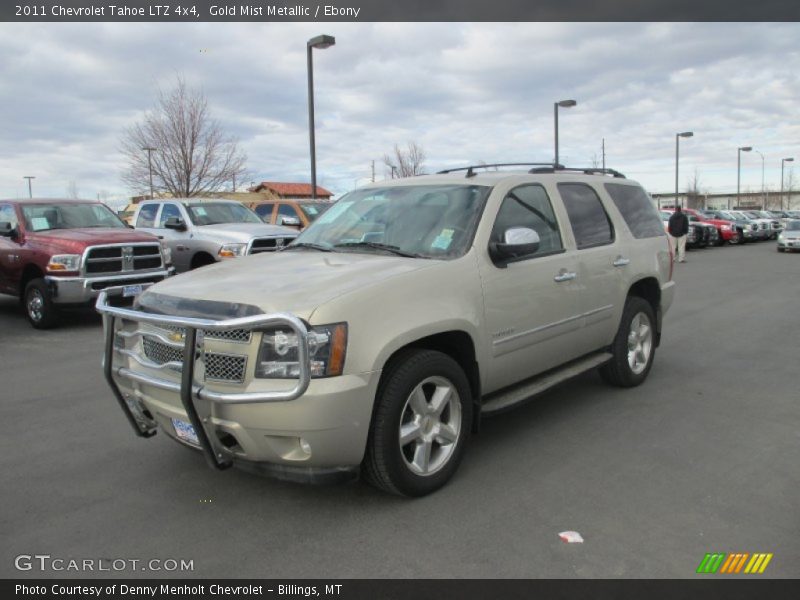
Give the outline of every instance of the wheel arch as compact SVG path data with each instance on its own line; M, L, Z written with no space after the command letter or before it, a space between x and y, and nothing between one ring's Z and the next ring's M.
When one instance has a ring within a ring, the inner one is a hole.
M217 262L213 255L207 251L203 250L198 250L200 251L195 252L191 259L190 264L190 269L196 268Z
M32 263L28 263L24 268L21 275L19 283L19 299L24 299L25 288L30 281L37 278L44 278L44 272L36 265Z
M480 419L480 407L481 389L480 374L475 345L473 338L467 331L455 329L440 332L415 339L405 343L391 352L383 364L381 379L378 388L379 394L384 378L389 373L387 367L401 355L410 350L432 350L441 352L451 357L463 370L469 383L473 408L473 421L471 425L473 433L478 431Z
M655 277L645 277L633 283L629 289L627 297L635 296L643 299L650 304L656 317L656 329L655 342L657 348L660 344L662 323L661 298L661 287L658 281Z

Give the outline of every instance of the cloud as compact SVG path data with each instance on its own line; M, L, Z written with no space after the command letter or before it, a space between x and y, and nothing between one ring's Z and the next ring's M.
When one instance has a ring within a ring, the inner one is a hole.
M5 119L0 134L0 197L27 195L22 175L33 175L36 195L63 196L71 180L90 198L103 189L121 197L129 193L118 178L124 166L118 149L120 133L152 107L158 87L169 88L178 74L207 94L213 116L242 141L254 179L309 181L306 40L324 31L337 37L335 47L314 51L318 181L340 194L370 175L374 159L378 178L385 176L381 158L396 144L414 140L426 148L428 170L478 161L551 161L553 154L553 101L574 97L579 105L560 111L560 151L562 162L585 166L598 159L605 139L607 164L637 179L653 192L670 191L674 185L674 136L677 131L693 130L696 137L681 141L681 171L687 178L697 168L704 186L715 192L735 189L737 146L750 144L763 153L766 184L777 187L781 158L797 153L798 128L794 118L800 66L797 24L559 23L409 23L266 24L262 23L40 24L0 23L0 101ZM754 153L743 157L742 186L761 186L761 157Z

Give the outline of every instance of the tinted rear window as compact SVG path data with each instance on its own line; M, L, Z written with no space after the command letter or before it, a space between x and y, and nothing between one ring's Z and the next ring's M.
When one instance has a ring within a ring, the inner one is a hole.
M613 228L600 199L596 193L590 186L584 184L558 183L558 188L567 211L578 249L589 248L612 243L614 239Z
M655 207L645 191L639 186L610 183L606 183L605 187L634 237L640 239L661 236L665 235L663 224Z

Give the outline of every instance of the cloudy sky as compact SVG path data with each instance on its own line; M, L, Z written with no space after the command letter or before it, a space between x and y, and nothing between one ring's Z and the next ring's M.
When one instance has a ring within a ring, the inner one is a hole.
M800 24L787 24L409 23L266 24L262 23L60 24L0 23L0 109L0 197L28 196L24 175L33 175L34 196L66 196L71 186L83 197L121 198L131 193L119 179L124 164L118 150L120 133L153 106L156 88L170 89L178 75L205 92L214 117L242 142L254 180L309 181L305 40L323 32L336 36L336 46L314 53L317 127L318 182L339 195L367 182L374 159L377 180L386 176L382 158L396 143L417 142L425 149L427 171L479 162L545 162L553 159L553 101L570 98L579 104L560 113L560 153L563 164L586 166L599 159L604 138L608 165L643 183L651 193L674 190L675 132L693 130L696 137L681 141L681 190L697 170L701 187L709 192L735 191L737 147L751 145L764 156L764 184L773 190L779 188L781 158L795 156L800 162ZM754 152L742 155L742 191L762 189L762 157Z

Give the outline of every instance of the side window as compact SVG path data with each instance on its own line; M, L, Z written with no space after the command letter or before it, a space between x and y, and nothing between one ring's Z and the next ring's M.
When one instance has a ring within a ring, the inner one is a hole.
M159 204L157 203L152 203L141 206L135 227L153 228L155 225L155 219Z
M0 205L0 222L7 222L11 223L12 229L17 227L18 221L14 207L10 205Z
M255 210L256 214L264 220L268 222L270 221L273 210L274 204L270 203L266 204L261 204L256 206Z
M605 187L634 237L638 239L663 236L665 234L662 222L652 200L642 188L637 185L627 185L616 183L606 183Z
M159 216L158 228L164 228L164 225L167 219L171 217L177 217L183 219L179 209L176 205L169 203L165 203L163 206L160 217Z
M560 231L552 207L550 200L544 188L539 185L524 185L509 191L502 203L492 230L491 238L492 242L502 242L505 231L512 227L523 227L535 230L539 234L540 242L538 250L529 257L534 257L562 251L563 247Z
M285 216L299 218L299 216L294 206L286 204L280 204L278 211L278 216Z
M570 220L571 225L578 249L583 249L613 243L614 235L610 220L596 192L588 185L580 183L559 183L558 187Z

